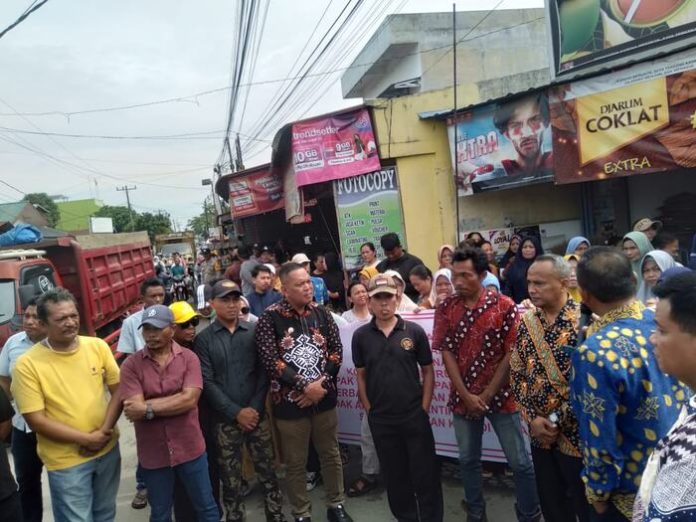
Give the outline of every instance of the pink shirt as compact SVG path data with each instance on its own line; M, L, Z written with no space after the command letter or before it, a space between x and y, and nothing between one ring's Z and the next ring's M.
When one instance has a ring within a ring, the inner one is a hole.
M142 394L147 402L151 399L170 396L189 388L202 389L202 376L198 357L190 350L184 349L174 341L171 354L163 368L151 357L148 347L128 357L121 367L120 395L124 400ZM151 420L142 420L134 422L139 462L145 469L155 469L174 466L188 462L197 458L206 450L198 418L198 408L196 407L178 416L156 417Z

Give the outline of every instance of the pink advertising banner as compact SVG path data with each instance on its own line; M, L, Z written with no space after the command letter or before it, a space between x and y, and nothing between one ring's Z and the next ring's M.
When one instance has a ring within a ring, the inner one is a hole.
M365 108L359 109L292 124L292 148L294 168L298 186L302 186L350 177L375 171L381 168L369 111Z

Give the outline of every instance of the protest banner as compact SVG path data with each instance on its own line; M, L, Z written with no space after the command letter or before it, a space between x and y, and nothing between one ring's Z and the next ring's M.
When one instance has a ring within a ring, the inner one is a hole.
M343 344L343 362L338 378L338 412L339 420L338 437L340 442L356 445L360 443L361 419L364 412L358 396L356 371L352 359L351 344L353 332L361 325L353 323L340 328L341 339ZM454 432L452 414L448 406L450 391L450 382L445 369L440 352L433 351L433 361L435 380L433 399L430 410L430 420L434 435L437 455L459 458L458 447ZM482 459L495 462L506 462L505 456L489 421L485 420L482 444ZM415 322L424 329L430 341L432 336L434 313L431 309L417 314L400 314L404 319Z

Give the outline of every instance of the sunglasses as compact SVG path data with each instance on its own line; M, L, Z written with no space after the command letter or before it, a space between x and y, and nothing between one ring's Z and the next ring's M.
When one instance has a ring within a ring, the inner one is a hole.
M242 315L243 313L244 315L250 312L250 308L246 307L242 307L240 311Z
M190 327L196 327L199 325L200 319L199 317L193 317L193 318L183 323L178 323L178 326L183 329L186 329Z

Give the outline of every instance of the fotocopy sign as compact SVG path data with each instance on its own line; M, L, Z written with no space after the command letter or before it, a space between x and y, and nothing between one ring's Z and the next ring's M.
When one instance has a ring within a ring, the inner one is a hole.
M550 94L554 145L555 179L557 183L570 183L690 168L696 168L696 151L693 146L696 126L696 57L692 54L684 53L617 72L595 79L552 88Z
M378 250L378 258L383 256L379 241L382 235L388 232L394 232L398 234L404 246L406 245L401 202L396 167L389 167L370 173L334 181L334 191L338 221L339 236L345 269L349 271L357 269L363 264L360 258L360 246L366 242L373 242Z
M302 186L354 176L380 169L380 163L370 115L366 107L307 121L293 123L292 128L292 148L294 168L298 186Z
M339 420L338 437L340 442L350 444L359 444L361 436L361 417L365 414L358 396L356 371L352 359L352 335L360 325L351 324L340 328L341 339L343 344L343 362L338 377L338 412ZM429 413L435 441L437 455L456 458L460 457L454 432L452 413L447 405L450 392L450 382L439 351L433 351L433 361L435 380L433 399ZM485 461L506 462L503 451L489 421L485 420L482 444L482 456ZM434 311L424 311L418 314L401 314L404 319L415 322L425 329L430 341L432 337Z

